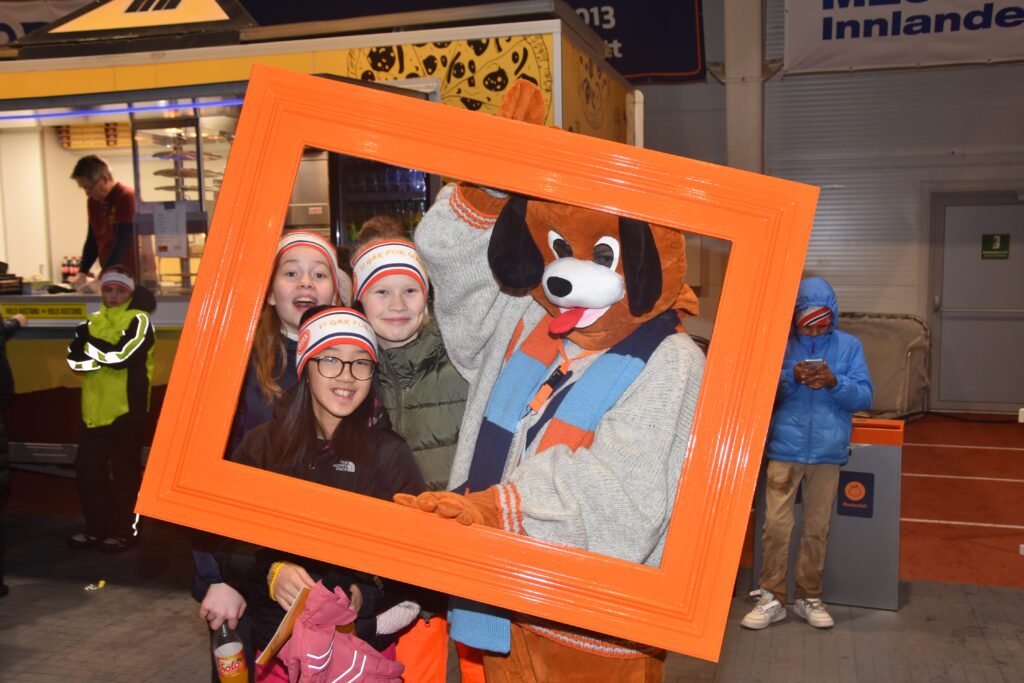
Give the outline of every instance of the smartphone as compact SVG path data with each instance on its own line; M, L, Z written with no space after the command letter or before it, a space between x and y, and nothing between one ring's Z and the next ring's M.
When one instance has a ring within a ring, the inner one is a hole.
M809 369L817 371L822 369L825 365L825 360L820 358L816 358L812 359L804 359L803 364Z

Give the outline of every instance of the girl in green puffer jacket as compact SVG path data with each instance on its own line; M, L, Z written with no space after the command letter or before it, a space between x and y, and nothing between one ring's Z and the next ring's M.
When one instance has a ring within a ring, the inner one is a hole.
M392 238L385 230L366 240L364 236L373 221L384 222L387 217L376 217L364 225L361 247L353 259L354 298L359 301L376 334L381 349L378 372L381 398L395 432L405 438L430 490L446 490L468 391L468 384L458 373L448 357L436 323L430 318L427 303L429 283L427 272L412 243L397 236L402 234L399 225ZM420 619L399 638L397 657L406 667L402 678L409 683L443 683L447 666L447 623L443 618L447 600L442 596L435 605L425 605L425 610L442 612L426 620ZM483 681L482 670L470 653L459 651L463 681Z
M400 239L382 239L364 245L353 258L354 294L368 317L382 347L380 377L383 403L394 429L411 447L429 488L434 491L446 489L469 385L457 372L447 356L439 330L429 315L427 304L428 276L412 242Z

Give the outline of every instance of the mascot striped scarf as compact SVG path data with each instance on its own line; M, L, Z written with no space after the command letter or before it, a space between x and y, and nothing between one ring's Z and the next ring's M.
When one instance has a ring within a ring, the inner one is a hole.
M539 454L554 445L563 445L572 450L588 446L600 421L644 369L651 355L664 339L678 331L679 317L673 309L649 320L598 358L579 379L548 401L539 419L527 433L523 448L525 453L539 433L547 426L535 452ZM522 323L510 343L506 362L491 392L479 432L467 481L451 490L467 492L482 491L501 482L519 423L531 411L530 404L546 384L555 392L570 379L572 371L562 374L558 369L562 340L547 333L550 316L546 316L535 327L519 347L513 351L522 331ZM467 645L494 652L508 653L510 647L509 622L500 609L459 598L452 598L450 616L452 638Z

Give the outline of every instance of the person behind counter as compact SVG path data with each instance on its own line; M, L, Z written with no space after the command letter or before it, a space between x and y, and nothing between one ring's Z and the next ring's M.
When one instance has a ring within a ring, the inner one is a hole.
M136 273L134 242L135 196L133 189L114 180L109 164L103 159L95 155L88 155L79 159L70 176L86 194L88 219L87 235L82 250L80 270L69 283L76 289L80 289L88 280L88 273L98 258L101 270L116 265L124 266L129 272Z
M123 267L112 267L100 274L102 304L99 311L90 315L76 330L66 356L71 369L83 374L81 435L75 464L80 500L86 520L86 530L68 538L67 544L76 550L98 546L100 550L113 553L124 551L137 539L137 517L132 513L141 480L141 454L149 405L155 335L149 315L156 309L155 297L147 288L136 287L132 277Z
M21 314L17 314L6 320L0 317L0 599L10 592L4 581L5 559L5 541L2 516L10 492L9 471L9 449L3 415L9 407L14 397L14 378L7 358L6 343L21 328L28 324L27 318Z

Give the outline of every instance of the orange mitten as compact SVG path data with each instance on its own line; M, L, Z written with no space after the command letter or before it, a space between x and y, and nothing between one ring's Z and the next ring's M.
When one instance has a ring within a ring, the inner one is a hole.
M547 117L547 107L543 93L537 85L525 79L519 79L505 91L497 116L532 124L544 125ZM507 202L507 197L497 197L476 186L462 184L460 189L463 199L479 213L485 216L497 217Z
M508 200L506 196L499 197L492 194L480 187L466 184L460 182L458 191L467 204L483 217L496 218L504 207Z
M519 79L509 87L504 95L497 116L534 124L543 125L546 120L547 108L542 90L535 84L525 79Z
M406 494L396 494L393 498L394 502L457 521L463 525L480 524L496 528L502 528L495 490L491 488L484 491L464 495L451 492L426 492L417 496Z

